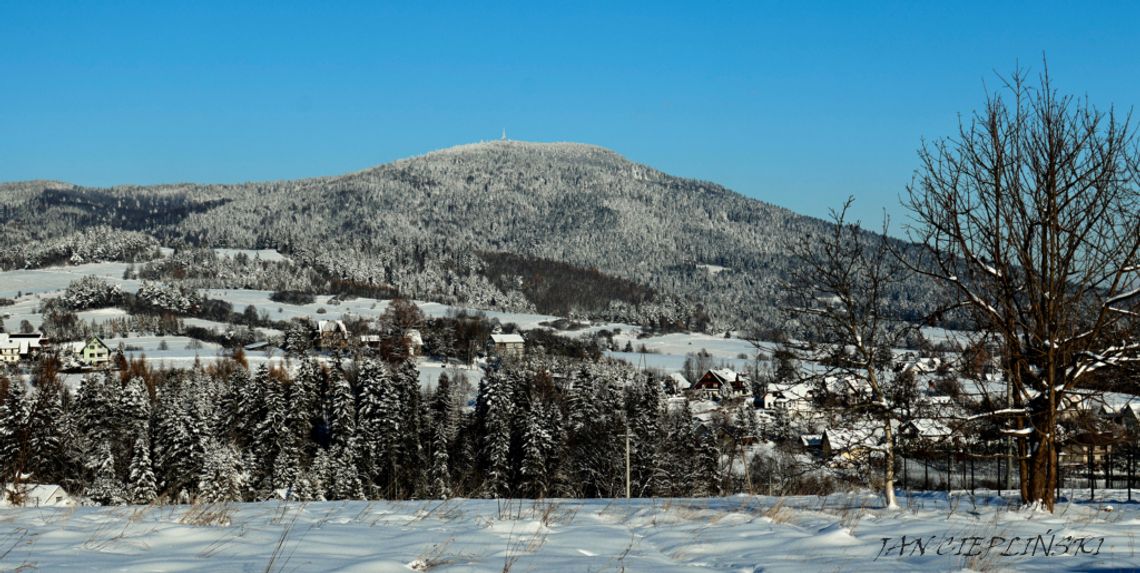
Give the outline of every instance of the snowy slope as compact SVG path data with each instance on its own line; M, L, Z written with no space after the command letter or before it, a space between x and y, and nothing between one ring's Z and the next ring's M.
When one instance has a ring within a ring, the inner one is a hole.
M470 500L387 502L256 503L209 506L163 506L0 509L0 570L77 571L324 571L354 572L419 571L726 571L813 571L1016 570L1020 571L1105 570L1140 567L1134 537L1140 530L1140 510L1134 505L1118 505L1113 512L1098 504L1059 505L1056 515L1007 508L1001 499L958 497L948 500L942 494L902 499L904 510L880 510L878 498L868 495L776 498L764 497L634 500Z

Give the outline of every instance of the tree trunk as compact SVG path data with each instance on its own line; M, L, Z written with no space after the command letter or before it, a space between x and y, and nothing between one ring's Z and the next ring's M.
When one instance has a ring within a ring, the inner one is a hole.
M1023 479L1023 503L1030 505L1038 505L1042 508L1052 512L1055 504L1055 494L1057 483L1057 452L1054 434L1050 432L1045 434L1035 433L1031 445L1029 453L1023 466L1028 466L1028 474Z
M894 463L895 465L893 434L889 417L884 421L885 443L885 464L884 485L886 504L887 508L894 509L898 507L895 496L894 486L895 472Z

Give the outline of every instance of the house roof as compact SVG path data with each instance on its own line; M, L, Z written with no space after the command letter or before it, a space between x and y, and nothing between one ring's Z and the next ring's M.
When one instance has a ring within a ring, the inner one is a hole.
M322 333L329 332L347 332L347 328L342 320L322 320L318 322L318 331Z
M497 344L505 344L516 343L521 344L525 343L525 339L520 334L492 334L491 337L492 341Z
M423 339L421 334L419 330L413 329L409 329L404 333L404 338L414 345L423 345Z
M674 372L669 375L669 377L674 383L678 389L687 389L692 385L682 374L678 372Z
M746 378L727 368L720 369L709 369L693 386L698 389L719 388L729 385L735 391L749 390L750 386Z
M82 347L86 347L94 344L102 347L109 350L109 348L106 343L96 336L92 336L84 342Z
M863 425L850 428L831 428L824 431L823 437L833 451L843 451L858 447L877 447L883 440L883 429L872 425Z
M74 505L74 501L61 486L53 484L19 484L20 493L23 498L23 505L31 507L50 506L61 506ZM0 506L9 505L9 495L12 484L0 484Z
M771 385L768 393L776 397L791 400L808 400L814 392L812 385L808 383L797 383L788 385Z
M953 430L938 420L927 418L919 418L908 421L905 425L905 427L913 428L915 434L922 438L935 439L948 437L953 434Z
M20 354L28 354L31 349L37 349L42 347L41 343L42 337L42 333L0 333L0 348L7 349L18 348Z

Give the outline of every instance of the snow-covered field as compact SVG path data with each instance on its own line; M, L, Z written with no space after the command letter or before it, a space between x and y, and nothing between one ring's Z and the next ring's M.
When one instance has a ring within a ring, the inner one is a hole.
M271 502L215 505L0 509L0 570L71 571L329 571L351 572L424 571L727 571L985 571L1094 571L1131 570L1140 566L1135 537L1140 531L1140 507L1134 504L1071 503L1059 505L1056 514L1012 508L999 498L931 494L902 498L900 510L881 510L879 497L867 494L827 496L620 500L470 500L387 502Z

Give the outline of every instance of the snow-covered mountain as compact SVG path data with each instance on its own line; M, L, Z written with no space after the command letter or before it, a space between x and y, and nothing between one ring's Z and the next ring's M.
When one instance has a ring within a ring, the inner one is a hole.
M767 324L778 297L780 279L792 263L785 254L788 241L824 232L829 224L731 191L714 183L676 177L630 161L610 150L584 144L498 141L453 147L337 177L230 185L175 185L89 189L50 183L0 186L4 235L18 243L62 236L95 224L151 234L164 243L251 248L276 248L360 282L391 284L406 294L423 298L460 297L478 282L497 294L471 298L481 304L548 304L559 297L544 280L555 262L565 272L556 280L558 289L624 290L624 294L606 295L568 305L584 314L606 312L644 314L646 319L704 329L739 328L749 324ZM918 285L897 295L904 314L922 308L930 296ZM598 288L589 273L615 279Z

